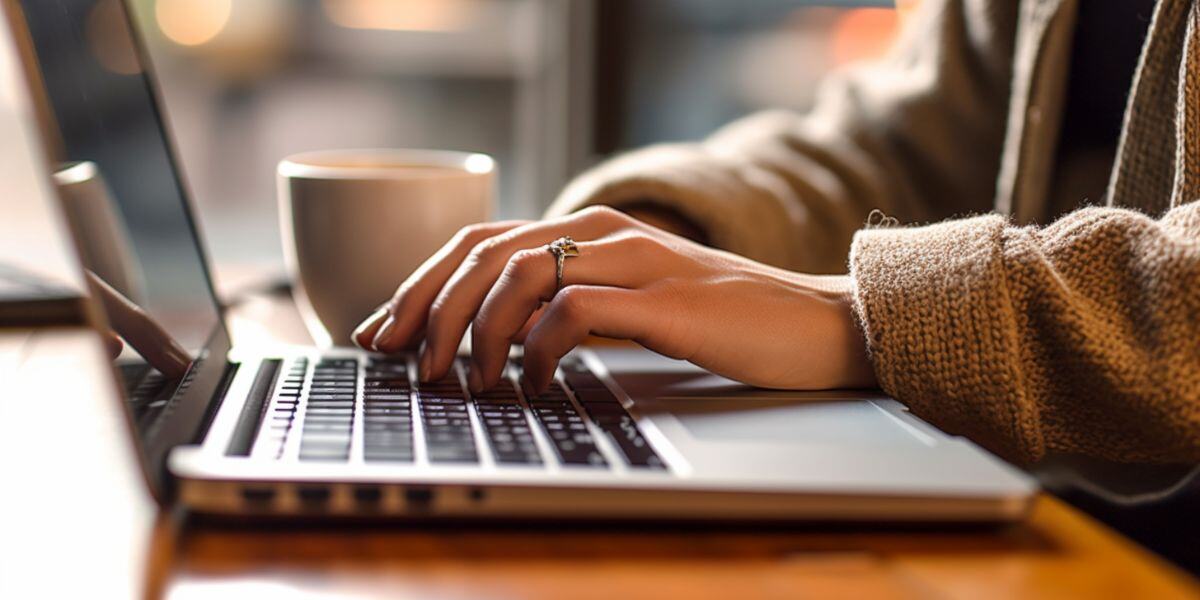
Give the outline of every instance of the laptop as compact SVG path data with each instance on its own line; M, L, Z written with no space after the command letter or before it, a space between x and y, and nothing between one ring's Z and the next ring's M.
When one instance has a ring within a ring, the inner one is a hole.
M633 346L578 348L563 359L550 392L535 398L521 392L519 360L509 364L501 386L480 395L468 393L461 363L442 381L419 384L412 355L382 355L349 348L233 346L211 279L181 169L171 143L147 54L124 4L110 0L0 0L8 3L10 21L26 44L34 97L41 97L57 130L46 143L61 161L91 161L103 176L134 255L140 283L132 298L194 357L184 377L170 379L126 351L113 371L125 393L122 407L152 489L159 502L215 515L421 519L563 519L991 522L1016 521L1025 515L1038 488L1030 477L962 438L944 434L878 391L795 392L755 389Z

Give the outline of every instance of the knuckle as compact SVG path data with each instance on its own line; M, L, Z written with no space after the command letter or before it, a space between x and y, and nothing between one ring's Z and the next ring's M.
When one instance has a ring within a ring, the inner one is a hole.
M417 286L417 281L410 277L399 285L393 295L383 306L391 312L396 312L402 305L406 299L410 297L413 290Z
M519 281L524 280L535 273L539 269L538 259L543 259L541 250L529 249L525 249L514 254L509 260L506 270L510 278L514 281Z
M431 338L435 336L445 322L442 309L444 308L445 302L444 298L440 295L431 305L426 321L427 336Z
M659 239L644 232L639 231L628 236L624 242L633 251L638 254L644 254L657 253L665 250L665 244Z
M585 208L579 212L584 219L610 222L614 222L625 219L625 214L611 207L603 205L595 205Z
M476 243L469 252L468 259L477 264L486 262L501 251L506 240L500 237L490 237Z
M568 286L559 291L555 297L553 303L560 319L569 322L578 322L584 313L585 305L587 301L587 296L582 289L572 286Z
M460 248L473 246L486 237L486 224L478 223L465 226L459 229L451 239L451 244L456 247Z

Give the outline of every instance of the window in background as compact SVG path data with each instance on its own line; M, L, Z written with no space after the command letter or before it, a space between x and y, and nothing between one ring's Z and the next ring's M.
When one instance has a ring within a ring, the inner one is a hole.
M879 56L891 45L900 20L891 0L824 2L805 0L759 0L735 3L721 0L603 0L598 6L596 126L595 149L600 155L657 142L701 138L726 122L755 111L770 108L802 110L810 106L817 83L830 70L847 63ZM901 0L902 14L919 0Z
M445 148L487 152L500 163L500 217L536 215L568 175L566 134L568 115L580 112L566 105L576 87L564 78L584 75L586 64L572 70L567 62L579 54L567 48L586 36L586 3L551 0L130 0L156 66L172 125L222 287L225 291L265 272L282 272L273 168L287 154L316 149L367 147Z
M759 0L743 3L708 0L131 0L155 61L172 124L215 263L218 282L225 290L282 270L275 201L274 164L285 155L312 149L360 147L426 147L483 151L496 157L500 166L500 217L536 217L572 174L615 151L660 141L700 138L729 120L766 107L804 109L819 78L836 64L877 54L889 43L897 22L888 2L815 3L802 0Z

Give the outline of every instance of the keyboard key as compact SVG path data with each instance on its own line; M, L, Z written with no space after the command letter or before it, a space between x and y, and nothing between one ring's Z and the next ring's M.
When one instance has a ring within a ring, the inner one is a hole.
M311 379L307 382L309 394L301 427L300 451L299 455L302 460L345 460L349 458L355 412L355 401L358 385L358 363L356 359L337 359L325 358L316 363Z
M520 404L517 392L510 382L504 380L496 388L471 397L484 424L484 434L487 439L495 461L502 465L541 465L543 461L532 436L528 432L527 423L524 411ZM518 436L513 433L513 427L521 427L526 432Z
M570 416L578 417L573 408L562 408L551 410L535 410L536 417L550 441L561 463L571 466L581 466L600 467L607 466L607 462L596 446L590 436L582 437L577 440L574 435L578 432L570 430L568 424L563 421ZM587 427L582 427L585 432Z
M466 392L452 370L447 377L437 382L419 384L417 390L420 413L425 432L427 454L430 461L436 463L473 463L479 460L474 441L474 435L466 404Z
M657 469L665 469L665 463L652 449L633 419L620 405L604 403L597 405L584 405L589 415L600 429L620 451L629 466Z
M575 394L580 403L586 406L594 404L607 404L620 405L620 402L614 394L606 388L600 389L591 388L593 389L581 389L575 390Z
M370 462L414 462L414 456L411 450L407 450L388 448L389 449L366 448L364 451L364 460Z

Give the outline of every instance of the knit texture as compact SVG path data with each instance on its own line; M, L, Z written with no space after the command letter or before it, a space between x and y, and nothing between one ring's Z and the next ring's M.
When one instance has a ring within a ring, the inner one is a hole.
M851 257L857 304L881 386L947 431L964 435L1006 457L1034 461L1050 449L1126 461L1200 461L1200 300L1200 203L1193 202L1156 221L1138 212L1112 208L1090 208L1076 211L1045 228L1013 226L1002 216L990 215L916 228L862 230L857 236Z
M841 73L823 87L814 110L802 116L776 112L745 118L699 144L679 144L634 152L586 172L564 191L550 212L557 215L586 205L652 202L677 211L707 231L713 244L771 264L804 271L835 272L848 266L856 287L855 306L882 389L946 432L961 434L1016 462L1036 461L1052 449L1124 461L1200 462L1200 11L1195 0L1159 0L1135 78L1113 173L1072 173L1109 184L1105 207L1083 206L1050 224L1051 207L1077 205L1082 199L1050 199L1046 178L1063 176L1038 167L1054 149L1047 126L1061 119L1044 111L1059 106L1068 49L1076 0L925 0L896 47L883 61ZM924 226L859 229L874 208L904 223L927 223L972 214L1000 212Z

